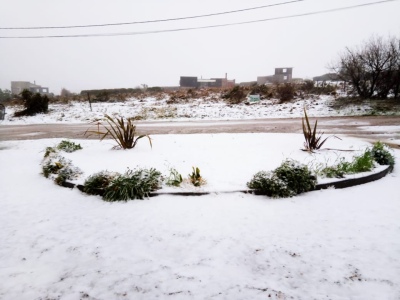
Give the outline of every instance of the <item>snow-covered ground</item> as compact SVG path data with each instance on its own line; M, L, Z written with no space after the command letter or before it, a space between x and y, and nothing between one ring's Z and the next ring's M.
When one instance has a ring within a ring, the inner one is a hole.
M302 136L295 134L264 134L153 135L153 150L143 138L132 151L112 150L113 141L75 140L85 149L64 155L84 171L84 177L101 170L122 171L139 166L157 168L165 174L169 167L174 167L185 176L193 166L199 167L208 184L196 190L213 191L210 195L195 197L164 195L145 200L116 203L103 202L101 198L58 186L40 174L44 148L58 144L59 139L15 141L0 141L1 182L0 213L0 299L63 299L324 299L396 300L400 298L400 235L399 150L394 150L397 161L394 172L379 181L342 190L331 189L311 192L287 199L276 199L239 193L221 193L225 191L243 189L254 173L260 170L272 170L288 157L313 165L323 163L332 164L342 156L352 156L367 146L367 142L342 136L342 140L329 139L326 147L351 150L355 152L321 151L312 155L302 151ZM187 185L173 190L196 189ZM86 118L83 113L73 121Z
M39 114L33 117L25 117L17 118L13 117L14 112L24 109L22 106L13 106L7 107L7 114L3 124L7 125L16 124L71 123L86 123L99 118L103 118L105 114L122 116L127 117L134 117L140 120L163 120L167 119L172 121L191 120L227 120L244 119L296 117L302 117L304 114L303 108L306 106L309 116L337 116L360 115L371 113L372 108L367 105L359 106L350 105L339 110L332 108L333 103L335 100L333 96L312 96L312 97L302 100L278 104L279 100L263 100L258 103L248 105L244 104L234 105L227 104L226 102L213 100L207 98L203 99L194 99L185 104L167 104L168 97L158 100L154 98L137 99L133 98L123 102L102 102L92 103L92 111L88 102L76 102L72 101L67 104L49 104L49 114Z

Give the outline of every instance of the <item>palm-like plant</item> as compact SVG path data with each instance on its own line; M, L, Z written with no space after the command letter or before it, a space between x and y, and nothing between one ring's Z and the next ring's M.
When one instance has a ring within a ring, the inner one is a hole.
M131 149L135 147L139 139L146 137L148 138L151 148L153 144L149 135L136 135L136 127L130 118L126 119L125 121L123 117L118 118L116 117L114 118L106 114L105 117L105 121L107 122L108 126L103 125L105 130L106 131L100 131L99 129L96 131L86 131L84 135L91 134L96 134L101 135L100 141L109 136L118 144L118 148L127 149Z
M302 122L303 134L305 139L304 146L306 151L308 151L312 152L316 150L320 149L330 136L329 136L322 140L323 132L318 132L317 134L317 126L318 122L316 119L313 130L311 127L306 111L305 107L304 109L304 113L305 117L303 119L302 117Z

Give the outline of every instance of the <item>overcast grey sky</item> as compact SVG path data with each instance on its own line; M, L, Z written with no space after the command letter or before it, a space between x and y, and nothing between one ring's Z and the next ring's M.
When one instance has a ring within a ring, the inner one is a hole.
M138 35L74 38L26 39L0 39L0 89L10 89L10 81L30 81L50 88L51 93L59 94L62 86L74 92L87 89L136 87L141 84L152 86L178 86L180 76L224 77L226 72L229 79L236 79L236 82L255 81L257 76L272 75L275 67L294 67L294 77L308 78L328 72L326 67L345 47L358 45L373 35L387 36L391 35L400 36L400 0L377 5L329 13L225 27ZM223 12L291 1L289 0L213 0L112 0L0 0L0 27L62 26L130 22L174 18ZM119 26L65 29L25 30L0 30L0 37L25 36L71 35L99 33L128 33L193 27L249 21L294 15L374 2L378 0L305 0L278 6L210 17L177 21Z

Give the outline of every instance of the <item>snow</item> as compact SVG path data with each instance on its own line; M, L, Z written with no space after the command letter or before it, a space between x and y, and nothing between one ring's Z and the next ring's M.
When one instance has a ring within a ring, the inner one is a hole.
M400 196L399 192L400 150L393 150L397 163L393 172L382 179L363 185L340 190L332 189L310 192L293 198L277 199L235 192L246 188L246 184L257 171L274 169L288 157L313 166L332 165L342 157L349 159L371 144L345 135L327 141L326 147L351 151L325 150L312 154L302 151L303 139L300 134L272 134L268 133L236 134L222 134L152 135L153 147L143 138L133 150L112 150L114 143L109 140L72 140L82 145L83 149L72 153L60 153L85 173L75 182L82 182L87 176L102 170L125 172L126 168L155 167L166 176L170 167L175 167L185 178L193 166L199 167L208 184L198 188L185 184L179 188L163 187L160 191L208 191L209 195L195 197L163 195L144 200L113 203L103 202L100 197L85 195L78 190L59 187L41 175L41 164L45 148L59 143L62 139L42 139L0 142L1 185L0 210L0 299L59 299L63 300L90 299L334 299L377 299L394 300L400 298ZM63 122L84 122L111 110L132 114L134 106L121 106L114 103L102 111L95 103L93 113L74 103L73 109L64 111ZM54 123L60 112L54 106L51 114L14 121L6 120L2 124ZM291 117L290 108L281 112L283 117ZM258 105L240 107L249 110ZM202 114L192 109L195 117Z
M302 144L301 134L256 134L154 135L152 150L146 140L141 140L135 150L112 150L112 141L78 140L84 150L63 154L88 175L99 170L123 171L128 167L142 166L155 167L165 172L168 166L173 166L184 175L190 172L192 164L198 166L208 183L202 189L214 192L209 195L197 197L163 195L146 200L123 203L106 203L96 196L87 196L75 189L62 188L40 175L40 165L45 147L57 144L59 139L0 142L0 153L2 168L0 179L2 183L0 249L0 299L266 299L270 294L272 299L398 299L400 292L399 230L400 200L398 189L399 166L384 179L361 186L340 190L331 189L312 192L288 199L276 199L239 193L226 194L219 191L245 188L245 184L256 171L274 169L284 158L293 158L305 162L333 162L341 155L355 155L348 152L322 151L312 155L298 149ZM335 139L327 141L334 148L361 150L367 146L367 142L345 137L342 141ZM400 151L395 151L396 159L400 159Z
M235 105L231 105L221 100L217 101L212 99L218 96L214 95L208 99L192 99L189 103L181 104L167 104L168 97L167 96L159 100L150 97L143 99L131 98L123 102L111 103L113 102L102 102L92 103L92 111L87 102L70 101L66 104L49 104L49 114L41 114L28 118L23 117L19 118L12 117L15 111L23 110L22 106L11 106L7 107L7 113L5 119L2 124L6 125L60 123L87 123L104 117L104 114L124 116L125 117L136 117L140 116L140 120L145 120L150 121L167 119L173 121L204 120L227 120L273 118L281 118L285 117L294 118L303 117L304 113L303 108L306 107L310 117L317 116L321 117L330 116L362 115L367 113L372 109L367 105L357 107L350 105L337 111L331 107L335 99L333 96L316 96L302 100L286 103L278 104L276 99L270 100L263 100L258 103L249 105L243 104Z

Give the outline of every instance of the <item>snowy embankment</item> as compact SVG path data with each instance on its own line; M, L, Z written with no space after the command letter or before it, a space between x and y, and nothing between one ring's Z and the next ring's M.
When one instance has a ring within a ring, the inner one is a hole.
M40 166L45 147L54 145L61 140L29 140L16 142L0 142L1 173L0 248L0 299L273 299L379 299L392 300L399 299L400 291L400 244L399 235L400 197L398 188L400 168L397 163L393 173L380 180L364 185L341 190L331 189L311 192L287 199L276 199L239 193L223 194L216 192L206 196L194 197L159 196L148 200L117 203L103 202L99 197L86 195L75 189L62 188L40 175ZM206 189L217 191L244 186L256 170L272 170L288 157L310 164L324 163L333 164L341 155L352 156L349 152L321 151L313 155L301 151L302 136L293 134L215 134L211 135L154 135L152 151L146 140L141 140L135 149L127 151L110 150L114 144L110 141L100 142L93 140L78 141L85 149L66 155L88 175L100 170L121 171L138 166L155 167L164 173L173 166L185 176L193 166L198 166L207 181ZM331 148L362 150L368 145L360 140L345 138L341 141L333 138L327 142ZM400 151L395 150L396 161L400 162Z
M331 107L334 100L334 96L314 96L307 99L278 104L279 100L263 100L258 103L247 105L245 104L231 105L223 101L213 101L206 99L195 99L185 104L167 104L167 98L161 100L157 100L153 98L146 98L141 100L133 98L123 102L110 103L110 102L92 103L92 111L88 102L76 102L72 101L68 104L49 104L49 114L39 114L33 117L24 117L18 118L12 117L15 111L22 110L22 107L7 107L7 114L3 124L8 125L26 124L79 123L87 123L99 118L103 118L105 114L127 117L134 117L140 120L169 120L173 121L192 120L227 120L269 118L289 118L302 117L304 114L303 107L307 108L309 116L333 116L362 115L368 113L370 109L368 106L355 107L350 105L345 109L335 110Z

